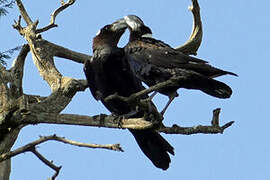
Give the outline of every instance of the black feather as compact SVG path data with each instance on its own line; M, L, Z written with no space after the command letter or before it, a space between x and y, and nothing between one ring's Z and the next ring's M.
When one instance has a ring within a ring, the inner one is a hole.
M105 107L111 112L118 115L124 115L136 110L138 110L131 107L125 102L117 100L106 102L103 100L108 96L116 93L121 96L128 97L134 93L144 89L140 80L132 72L125 56L124 49L118 48L117 43L119 39L119 35L114 34L118 32L112 32L106 25L107 29L102 29L100 34L94 38L93 48L94 50L93 58L85 63L84 70L92 95L94 96L96 100L101 100ZM171 161L168 152L174 154L172 146L153 129L149 129L145 130L131 130L132 133L141 149L144 153L152 162L155 166L164 170L168 168ZM141 117L145 114L150 112L139 111L133 117ZM150 110L156 110L156 108L152 102ZM146 99L148 96L145 96Z

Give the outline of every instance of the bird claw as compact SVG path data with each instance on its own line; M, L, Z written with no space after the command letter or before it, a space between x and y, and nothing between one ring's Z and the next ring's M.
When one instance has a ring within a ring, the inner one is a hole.
M137 113L137 111L130 111L129 113L121 115L118 115L114 113L112 113L113 118L114 117L113 121L116 122L117 122L118 126L118 128L122 128L124 118L125 119L127 119L132 117L136 115Z

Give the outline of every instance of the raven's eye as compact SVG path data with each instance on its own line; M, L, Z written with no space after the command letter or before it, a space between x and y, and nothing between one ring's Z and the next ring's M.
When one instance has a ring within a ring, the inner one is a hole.
M104 28L105 30L109 30L111 26L110 25L106 25Z

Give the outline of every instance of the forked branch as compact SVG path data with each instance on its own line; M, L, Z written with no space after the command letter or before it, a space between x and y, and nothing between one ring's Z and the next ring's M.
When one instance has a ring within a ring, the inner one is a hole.
M124 101L132 105L133 104L134 106L134 101L136 106L137 104L135 103L138 103L140 99L144 96L155 91L159 91L161 89L165 87L176 86L180 84L188 78L184 76L175 76L163 82L159 83L148 88L133 94L131 96L127 97L123 97L116 94L111 95L105 98L105 101L110 101L114 99L118 99L122 101Z
M73 3L74 5L75 0L68 0L66 3L62 1L61 2L61 6L57 9L51 14L51 19L49 25L46 26L42 28L36 30L36 33L41 33L46 31L54 27L56 27L59 25L55 24L55 22L56 16L65 9L72 5Z
M60 142L71 145L80 147L105 149L110 150L123 152L123 150L120 146L120 144L106 144L108 145L91 144L83 143L66 139L66 138L55 136L57 135L50 135L52 136L47 136L41 137L37 140L30 143L13 151L8 152L0 155L0 162L7 160L8 160L13 157L22 153L29 152L31 152L36 156L45 164L49 167L53 169L55 172L51 179L55 179L59 173L61 168L61 166L58 166L54 165L52 161L50 161L47 159L41 154L36 150L36 146L45 142L52 140Z
M44 136L39 139L25 145L13 151L8 152L0 155L0 162L4 161L22 153L24 153L30 151L32 152L33 150L36 146L45 142L53 140L56 141L80 147L92 148L99 149L105 149L110 150L123 152L123 150L120 146L119 144L106 144L108 145L91 144L78 142L66 139L66 138L55 136L57 135L52 135L50 136Z
M171 127L163 127L159 129L159 132L162 132L168 134L181 134L185 135L198 134L217 134L221 133L222 134L226 128L230 127L234 122L235 121L231 121L220 127L219 124L219 118L220 108L216 108L218 109L213 110L213 117L211 122L211 126L204 126L200 125L193 127L181 127L175 124Z
M53 161L51 161L47 160L44 156L37 151L35 147L33 147L28 150L31 152L40 160L46 165L55 171L55 174L49 179L54 180L55 180L55 179L58 175L62 167L63 166L57 166L53 164Z

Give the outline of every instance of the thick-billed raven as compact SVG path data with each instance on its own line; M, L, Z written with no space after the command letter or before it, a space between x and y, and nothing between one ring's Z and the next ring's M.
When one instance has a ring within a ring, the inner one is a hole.
M124 21L127 23L130 35L128 44L124 47L126 55L130 64L132 70L136 76L149 86L151 86L169 79L174 76L180 76L185 77L181 84L176 86L171 86L161 89L159 92L169 97L169 101L161 113L163 114L169 105L176 96L178 96L177 91L178 88L196 89L218 98L229 98L232 93L231 87L223 83L212 78L227 74L238 76L234 73L222 70L209 65L206 61L190 56L184 54L174 49L167 44L159 40L152 38L152 32L150 28L146 26L140 18L134 15L124 16Z
M108 102L104 101L105 98L116 93L121 96L128 97L132 94L144 89L139 79L132 72L125 56L124 49L117 47L117 43L127 27L125 23L120 21L109 25L104 26L93 39L93 57L85 62L84 71L92 94L96 100L100 100L106 107L109 111L117 115L124 115L134 111L138 112L132 117L142 117L146 112L138 110L139 109L131 107L126 102L118 100L113 100ZM149 158L156 167L166 170L169 167L170 159L169 153L174 155L174 148L154 129L149 129L145 130L130 130L144 154ZM149 103L152 111L157 111L153 103Z

